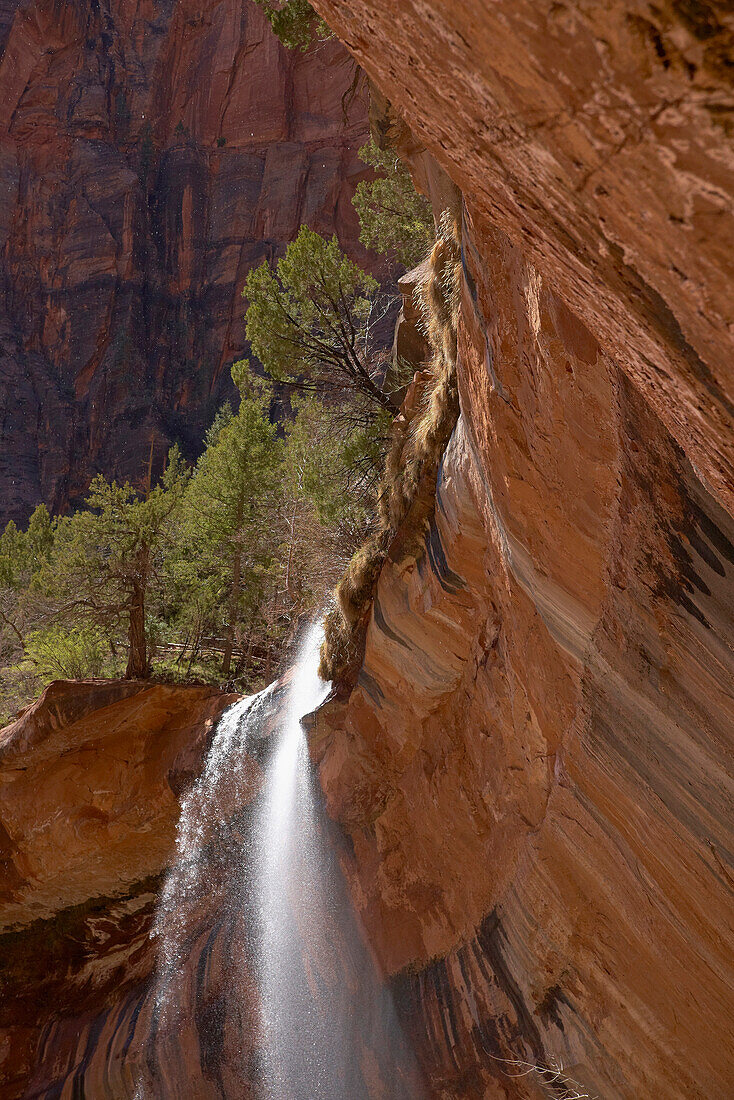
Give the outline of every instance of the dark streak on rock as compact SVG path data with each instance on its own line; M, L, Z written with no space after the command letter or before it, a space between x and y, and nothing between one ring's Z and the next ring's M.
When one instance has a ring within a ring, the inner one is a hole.
M360 671L357 683L364 689L376 705L380 706L384 699L384 695L376 680L362 668Z
M546 1064L539 1029L524 999L522 992L514 979L504 958L500 944L504 932L496 909L486 917L479 928L476 939L484 954L489 961L496 980L515 1010L522 1037L527 1041L538 1064Z
M390 627L386 620L377 595L376 594L373 602L374 620L376 625L382 633L405 649L410 649L410 647L404 639Z
M426 542L426 548L432 568L442 587L448 594L453 595L466 588L464 580L449 567L435 520L432 520L430 525Z

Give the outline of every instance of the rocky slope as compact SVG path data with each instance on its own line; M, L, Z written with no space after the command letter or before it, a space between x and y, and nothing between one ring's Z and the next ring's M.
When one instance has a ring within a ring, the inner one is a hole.
M150 464L156 474L173 439L192 457L217 407L231 391L229 366L246 352L241 291L248 268L282 249L304 221L323 233L337 232L347 250L362 258L351 195L364 169L356 154L366 135L366 105L353 62L338 43L323 44L305 56L282 49L257 6L249 0L152 0L140 3L123 0L7 0L0 4L0 419L0 523L23 520L41 499L57 510L80 498L95 471L144 484Z
M433 519L419 561L395 553L382 569L370 615L362 670L352 696L332 701L314 741L328 806L351 838L353 893L407 1015L437 1097L564 1096L562 1083L529 1067L558 1067L603 1100L729 1096L734 1070L730 1036L734 1013L734 970L732 966L734 655L734 382L732 367L732 24L729 4L462 3L317 0L317 5L392 104L396 117L384 120L426 182L431 153L460 190L464 276L457 371L461 414L442 464Z

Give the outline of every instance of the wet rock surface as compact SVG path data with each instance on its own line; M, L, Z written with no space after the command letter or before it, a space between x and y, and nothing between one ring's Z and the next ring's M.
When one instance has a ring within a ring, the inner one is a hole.
M556 1067L603 1100L697 1100L731 1093L734 986L731 951L733 887L734 567L731 299L730 15L723 4L467 3L316 0L353 52L462 193L463 293L457 369L461 415L442 462L433 516L419 560L387 560L377 585L359 681L350 696L329 701L311 734L328 810L343 831L352 896L384 967L434 1093L443 1100L563 1096L563 1086L531 1068ZM11 791L24 792L2 836L5 895L23 951L5 939L14 989L30 991L3 1035L8 1097L55 1095L85 1078L93 1096L134 1095L154 1017L143 986L152 964L148 939L158 861L125 840L105 856L106 826L97 815L61 809L79 803L126 823L116 797L57 792L47 805L58 849L70 853L65 875L51 874L41 821L44 787L19 769L32 761L57 773L90 737L56 744L68 720L55 711L15 728ZM169 1095L203 1080L201 1096L244 1093L258 1077L257 1053L228 1048L219 995L239 929L225 920L205 934L192 921L189 964L181 974L201 1014L170 1041ZM168 806L155 835L171 843L177 806L159 776L171 774L170 758L156 755L149 770L150 806ZM258 992L242 960L243 1013L252 1012ZM267 168L270 193L278 195L283 163L274 153ZM53 997L64 1009L43 1022L37 1008ZM270 227L280 215L280 198L261 218ZM134 708L133 690L113 706ZM56 945L49 964L37 944ZM425 178L427 156L412 151Z
M182 794L199 772L215 720L233 697L205 688L115 682L56 682L14 723L0 732L0 856L0 979L3 994L0 1015L0 1096L45 1095L96 1059L100 1065L87 1081L90 1095L118 1096L130 1069L109 1044L117 1027L122 1048L140 1011L157 958L149 934L164 872L171 859ZM107 1033L107 1046L96 1047Z

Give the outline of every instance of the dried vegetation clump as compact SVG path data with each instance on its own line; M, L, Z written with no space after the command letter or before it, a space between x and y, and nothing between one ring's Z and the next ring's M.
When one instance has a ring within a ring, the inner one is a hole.
M368 615L380 570L386 557L398 562L421 557L434 506L436 485L440 463L459 413L456 379L457 338L461 272L459 232L455 221L446 211L440 221L435 243L430 254L429 275L424 284L415 291L431 353L427 368L416 374L395 423L380 490L376 530L367 543L356 553L335 591L336 603L325 622L325 640L322 648L320 674L345 690L352 687L361 659Z

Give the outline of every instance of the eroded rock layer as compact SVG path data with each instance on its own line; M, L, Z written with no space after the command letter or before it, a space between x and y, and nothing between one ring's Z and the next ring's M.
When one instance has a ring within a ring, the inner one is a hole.
M164 873L171 859L182 794L199 772L211 736L212 724L232 697L208 688L185 688L129 682L52 683L38 702L0 735L0 983L0 1095L4 1097L56 1095L75 1078L89 1086L86 1095L119 1097L145 1064L145 1041L151 1030L150 980L156 964L156 948L149 935ZM192 1019L186 1038L192 1051L198 1050L197 1020ZM141 1007L145 1009L136 1041L126 1062ZM215 958L210 965L215 982Z
M462 414L443 460L434 515L420 560L389 560L381 572L370 617L363 667L355 691L327 707L314 742L329 810L352 837L352 891L412 1026L437 1097L561 1096L562 1086L541 1070L555 1067L603 1100L709 1097L731 1091L734 970L732 963L734 663L734 528L732 324L732 143L728 125L731 16L724 4L462 4L318 0L317 5L462 192L464 281L457 370Z
M214 1100L271 1096L364 1100L414 1100L425 1095L412 1051L403 1040L394 1009L357 925L337 860L343 842L325 816L297 821L320 851L305 851L289 848L291 862L273 900L262 880L265 846L283 839L269 830L268 771L279 751L288 694L286 678L255 700L240 700L214 725L232 697L209 689L126 683L57 683L0 737L0 987L0 1097L4 1100L33 1100L84 1096L101 1100ZM287 1050L288 1030L274 1030L267 1005L273 987L289 999L290 1017L306 1040ZM281 925L292 908L292 933L270 939L268 920ZM293 1076L281 1077L283 1061L296 1057Z
M241 291L249 267L278 253L304 222L327 235L336 231L344 247L363 261L351 195L365 169L356 154L366 135L364 91L353 62L337 42L324 43L304 56L281 48L259 8L248 0L153 0L143 3L88 0L13 0L0 4L0 386L0 523L23 520L41 499L57 510L80 498L96 471L144 485L151 467L156 475L173 440L192 458L217 408L232 390L228 367L246 352Z

